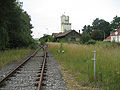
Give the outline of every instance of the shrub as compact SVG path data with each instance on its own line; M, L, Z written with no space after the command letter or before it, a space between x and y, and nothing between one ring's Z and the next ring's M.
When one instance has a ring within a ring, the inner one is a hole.
M89 34L90 33L84 32L83 33L81 37L81 40L83 44L89 41L91 38Z
M90 44L94 44L92 45L96 44L96 41L94 40L90 40L87 42L85 43L88 44L89 45Z
M91 36L92 39L94 40L98 40L99 41L103 40L104 37L103 36L102 32L99 30L94 30L96 31L92 31Z
M35 43L33 43L29 45L29 48L32 49L36 49L37 48L37 44Z
M42 45L46 45L44 44L46 43L44 39L42 39L41 41L40 39L40 44Z

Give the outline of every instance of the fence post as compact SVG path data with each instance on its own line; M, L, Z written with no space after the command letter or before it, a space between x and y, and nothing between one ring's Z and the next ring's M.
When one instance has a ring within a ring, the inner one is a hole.
M94 80L96 80L96 51L95 50L91 52L95 53L94 54L94 58L90 59L94 61Z

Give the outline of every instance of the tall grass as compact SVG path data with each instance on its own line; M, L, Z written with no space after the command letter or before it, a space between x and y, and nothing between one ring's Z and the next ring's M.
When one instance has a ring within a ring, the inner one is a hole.
M101 43L94 45L85 45L67 44L63 44L62 47L62 49L66 52L58 54L57 52L60 48L60 45L62 44L56 43L49 43L49 51L51 51L60 64L66 69L68 70L68 72L72 74L76 80L84 86L96 87L103 88L105 90L120 90L120 47L110 44L99 44ZM92 51L95 50L96 50L96 80L94 80L94 62L90 60L93 58L93 54Z
M14 61L18 61L19 63L22 57L23 57L30 52L30 49L14 49L10 50L7 50L3 52L0 52L0 68L8 64L13 62Z

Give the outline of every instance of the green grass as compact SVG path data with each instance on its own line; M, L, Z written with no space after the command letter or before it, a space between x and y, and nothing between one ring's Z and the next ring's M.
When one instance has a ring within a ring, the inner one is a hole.
M23 57L28 54L31 50L29 49L13 49L11 50L7 50L3 52L0 52L0 68L9 64L15 61L20 62L22 57Z
M60 48L60 45L62 44L56 43L49 43L49 51L51 51L60 64L70 73L71 73L78 82L79 83L83 82L82 83L83 86L90 86L92 87L96 85L96 83L97 83L99 87L103 88L105 90L119 90L120 88L120 48L118 44L104 43L98 43L95 45L83 45L69 44L65 44L61 45L64 46L61 48L65 51L64 55L63 53L58 54L57 52ZM90 52L94 50L96 50L96 80L94 80L94 69L93 65L94 65L93 61L91 61L91 58L93 58L93 54L94 53Z

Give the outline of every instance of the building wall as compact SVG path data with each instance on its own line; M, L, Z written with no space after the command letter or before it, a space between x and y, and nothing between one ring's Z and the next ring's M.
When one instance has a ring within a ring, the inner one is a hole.
M61 37L57 38L57 41L63 40L66 41L80 41L80 34L74 31L71 32L63 37Z
M61 32L65 32L66 31L71 30L71 23L69 23L69 16L62 15L61 18Z
M65 37L67 40L68 41L78 41L78 37L80 40L80 34L76 33L78 32L73 31L72 32L66 35Z
M111 43L112 41L119 42L120 42L120 36L111 36Z
M62 24L62 30L60 31L64 32L70 30L71 30L71 24Z
M104 39L103 41L111 41L111 39L105 39L107 40Z

